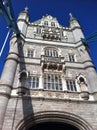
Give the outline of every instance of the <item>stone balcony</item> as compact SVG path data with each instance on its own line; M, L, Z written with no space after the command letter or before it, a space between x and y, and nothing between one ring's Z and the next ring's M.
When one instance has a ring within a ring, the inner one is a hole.
M42 33L43 39L47 40L45 39L49 40L53 40L60 41L61 39L59 35L53 34L44 33L43 35Z
M42 33L42 35L43 39L47 40L45 39L50 40L60 41L61 39L60 33L57 29L57 32L55 29L49 28L45 28Z
M64 57L50 57L42 55L41 58L41 62L42 70L46 69L50 70L49 69L53 70L62 71L64 70L64 65L65 65L64 61Z

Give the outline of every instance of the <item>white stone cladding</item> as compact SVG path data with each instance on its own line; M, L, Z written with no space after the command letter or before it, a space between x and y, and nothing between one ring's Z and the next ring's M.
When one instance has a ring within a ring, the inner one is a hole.
M33 75L33 73L38 74L42 77L43 75L42 65L43 65L41 56L44 55L45 48L56 48L60 57L63 57L63 64L64 68L61 72L57 72L59 73L65 77L68 78L72 79L72 77L75 81L78 75L82 74L85 76L86 76L88 92L92 94L95 90L96 92L95 84L97 84L96 80L95 82L91 88L91 82L90 84L92 78L89 76L88 71L89 67L91 70L91 75L93 72L93 77L96 78L96 75L94 66L87 50L86 52L86 48L81 41L81 38L85 37L84 36L79 23L74 17L70 15L70 18L69 27L64 27L59 24L56 18L49 15L44 16L40 19L34 22L30 23L28 13L27 11L24 11L19 15L18 20L18 24L22 34L23 34L24 43L22 47L23 49L23 53L21 54L19 54L21 58L20 57L21 67L24 63L25 64L25 68L28 73L29 71L29 74ZM27 57L27 51L29 50L33 50L33 57L31 58ZM74 58L75 62L70 62L69 59L69 55L74 55ZM15 78L13 87L16 88L16 83L18 78L16 78ZM41 80L44 80L41 77L41 79L40 81L42 85L43 85L43 82ZM17 72L16 75L16 77L18 77L19 73L18 75L19 72ZM80 87L78 87L78 91L80 92ZM77 86L79 86L77 82L77 80L76 82ZM50 24L54 23L54 25L53 26ZM48 25L45 25L45 21L46 23ZM18 69L17 71L18 71L22 71ZM63 79L61 80L65 80L67 79ZM40 86L40 88L44 88L42 87Z

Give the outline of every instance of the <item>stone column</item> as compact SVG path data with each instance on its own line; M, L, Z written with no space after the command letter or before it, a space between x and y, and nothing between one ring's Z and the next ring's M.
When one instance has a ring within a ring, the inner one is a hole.
M18 62L18 46L20 41L20 37L18 40L16 37L14 37L11 39L10 46L10 50L8 55L6 59L4 68L0 82L0 130L2 130L2 128L3 124L6 111L9 98L10 98L11 91L14 79L17 66Z
M42 73L39 79L39 89L43 90L43 84L44 86L43 82L43 78Z
M90 68L87 68L88 77L89 81L90 91L94 96L94 98L97 102L97 74L94 68L92 67L88 67Z

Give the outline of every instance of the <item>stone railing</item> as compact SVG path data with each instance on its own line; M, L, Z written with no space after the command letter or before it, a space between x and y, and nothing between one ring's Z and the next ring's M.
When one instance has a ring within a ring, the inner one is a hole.
M50 57L42 55L41 57L41 61L48 62L59 63L63 62L62 61L63 56L62 58L60 57Z
M61 40L60 34L59 30L54 29L50 28L44 28L43 33L42 31L42 35L43 39L54 40L58 41Z
M49 57L42 55L41 58L41 64L43 71L44 69L48 69L59 70L57 71L62 70L63 70L64 66L64 57Z

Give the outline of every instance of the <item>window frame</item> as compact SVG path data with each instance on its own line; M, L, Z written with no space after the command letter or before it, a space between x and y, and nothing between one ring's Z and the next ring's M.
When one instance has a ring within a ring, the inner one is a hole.
M51 27L55 27L55 22L51 22Z
M61 75L57 74L51 74L45 73L43 76L43 89L45 90L58 91L63 91L62 82L62 80Z
M30 76L27 78L26 85L28 89L39 89L39 81L40 83L39 78L38 76Z
M68 57L69 62L76 62L75 58L75 54L70 53L69 52Z
M27 49L27 57L29 58L33 58L34 56L34 50L32 49Z
M36 33L39 34L41 34L41 28L39 27L36 28Z
M67 91L72 92L77 92L78 90L77 89L77 85L75 80L73 79L66 79L66 83Z
M48 26L48 21L44 21L44 26Z
M52 48L45 48L44 51L44 55L48 57L58 57L58 51L56 49Z

